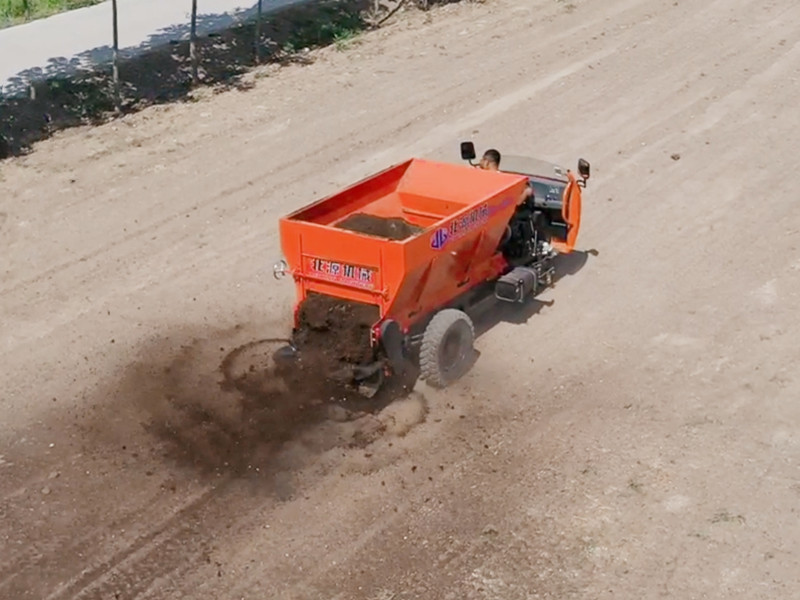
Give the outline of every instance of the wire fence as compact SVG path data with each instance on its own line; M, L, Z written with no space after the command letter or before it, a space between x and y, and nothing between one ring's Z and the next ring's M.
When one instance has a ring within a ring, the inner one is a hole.
M188 99L195 88L202 85L242 89L253 85L252 79L243 76L254 67L265 62L306 62L313 60L308 49L333 44L345 46L364 30L381 25L403 8L426 8L459 0L266 0L259 0L249 9L236 14L201 14L203 0L183 0L191 11L190 21L158 30L136 48L117 48L117 20L108 19L108 46L89 49L78 55L23 73L3 89L0 98L0 158L26 153L34 143L48 137L56 131L77 125L103 122L117 115L137 111L149 105ZM97 3L93 0L38 0L71 5ZM38 2L34 0L0 0L5 3ZM281 10L267 11L276 4L282 4ZM119 27L124 26L124 18L120 16Z

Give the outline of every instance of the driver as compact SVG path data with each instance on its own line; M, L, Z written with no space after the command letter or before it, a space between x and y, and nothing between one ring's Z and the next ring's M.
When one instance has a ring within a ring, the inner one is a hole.
M483 155L478 165L482 170L499 171L499 168L501 160L501 155L499 151L495 149L487 149ZM518 205L522 204L534 194L531 186L527 185L523 191L517 203Z
M495 149L488 149L484 154L478 166L482 169L486 170L499 171L499 167L501 159L500 153Z

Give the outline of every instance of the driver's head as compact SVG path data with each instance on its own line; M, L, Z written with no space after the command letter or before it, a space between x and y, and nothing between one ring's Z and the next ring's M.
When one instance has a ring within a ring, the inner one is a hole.
M487 170L492 170L496 171L500 169L499 168L501 157L500 153L494 149L488 149L484 154L479 164L480 168Z

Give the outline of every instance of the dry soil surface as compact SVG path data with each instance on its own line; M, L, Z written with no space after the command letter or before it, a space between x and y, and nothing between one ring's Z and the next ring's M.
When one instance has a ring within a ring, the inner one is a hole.
M800 145L800 4L794 0L572 0L495 0L417 13L346 48L321 51L313 65L264 70L252 91L203 96L197 103L153 109L97 129L74 130L42 144L30 156L1 164L2 305L0 471L0 597L9 599L214 598L274 599L787 598L800 597L800 434L798 315L800 220L797 204L796 150ZM562 264L563 275L531 310L503 313L478 341L481 357L467 378L443 393L423 387L372 415L314 397L279 407L267 381L241 382L288 327L293 295L291 283L272 280L271 265L279 256L277 216L410 155L458 160L458 142L466 137L508 153L536 155L572 166L580 156L593 162L578 253Z

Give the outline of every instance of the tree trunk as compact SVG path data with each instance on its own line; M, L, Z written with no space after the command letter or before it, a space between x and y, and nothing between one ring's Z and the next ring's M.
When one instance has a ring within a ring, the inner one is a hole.
M199 81L198 70L198 60L196 44L196 32L197 10L197 0L192 0L191 24L190 37L190 54L192 73L192 82L195 87Z
M117 0L112 0L113 39L113 76L114 96L115 108L117 113L121 113L121 100L119 79L118 56L119 52L118 35L118 9Z
M255 40L254 44L255 58L255 63L260 65L261 55L261 33L262 11L262 0L258 0L257 7L257 19L255 25Z

